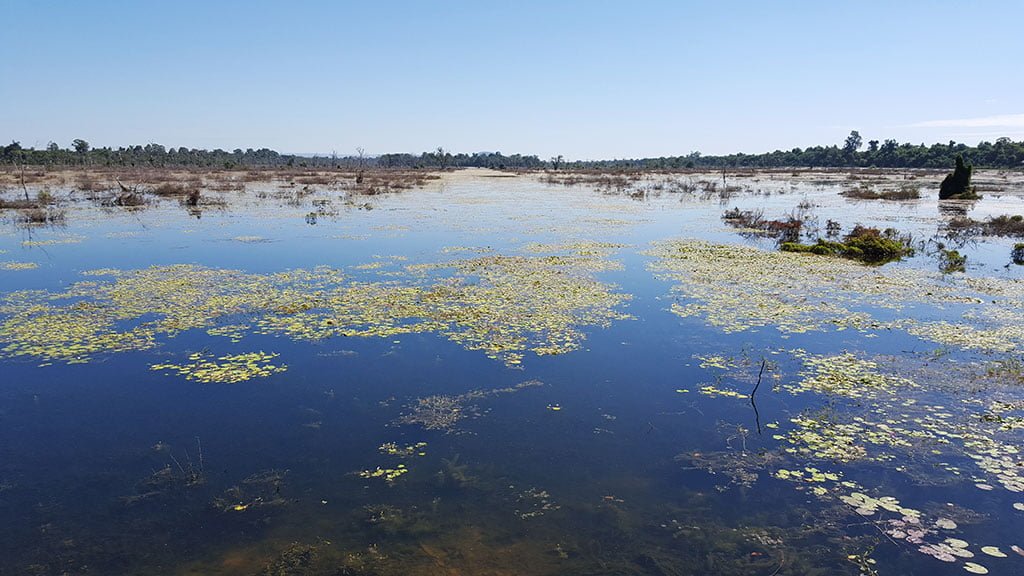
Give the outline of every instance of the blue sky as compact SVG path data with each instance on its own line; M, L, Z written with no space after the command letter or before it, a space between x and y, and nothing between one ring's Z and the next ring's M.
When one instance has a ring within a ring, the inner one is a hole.
M227 149L269 147L283 151L352 154L358 146L370 153L432 150L521 152L580 159L762 151L840 142L855 128L867 139L930 142L993 140L1001 135L1024 140L1024 1L793 1L709 2L659 1L435 2L251 1L193 2L0 0L4 48L0 64L0 138L38 147L83 138L98 146L156 142L167 145Z

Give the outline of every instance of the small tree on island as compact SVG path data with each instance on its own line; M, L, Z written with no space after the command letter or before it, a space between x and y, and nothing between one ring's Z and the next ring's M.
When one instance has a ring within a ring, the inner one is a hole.
M973 165L965 165L962 154L957 154L955 161L955 167L953 172L945 177L940 186L939 199L962 198L977 198L973 188L970 184L973 170Z

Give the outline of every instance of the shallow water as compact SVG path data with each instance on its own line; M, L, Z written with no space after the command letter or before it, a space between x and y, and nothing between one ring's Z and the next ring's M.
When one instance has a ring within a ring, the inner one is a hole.
M853 202L839 196L839 177L750 176L729 199L652 191L643 199L468 170L401 194L352 199L327 189L299 198L271 183L221 195L227 203L191 214L171 200L131 213L74 202L60 228L27 229L7 220L0 235L0 262L35 263L36 268L0 270L0 346L0 574L859 574L1024 573L1024 513L1019 315L1024 311L1021 266L1008 266L1011 241L982 238L966 246L968 273L942 276L927 249L907 261L871 268L829 258L772 253L773 240L738 234L720 220L726 207L757 208L779 218L805 200L817 221L896 227L921 239L935 236L947 214L934 200ZM973 217L1024 212L1023 189L1011 180L1002 193L965 207Z

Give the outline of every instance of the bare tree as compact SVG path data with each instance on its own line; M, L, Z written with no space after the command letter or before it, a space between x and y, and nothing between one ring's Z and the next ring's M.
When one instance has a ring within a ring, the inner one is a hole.
M557 156L551 157L550 162L552 166L553 170L559 170L565 158L561 155Z

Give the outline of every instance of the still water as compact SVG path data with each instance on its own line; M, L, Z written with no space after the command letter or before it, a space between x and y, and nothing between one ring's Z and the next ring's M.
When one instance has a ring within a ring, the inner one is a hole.
M468 170L399 194L352 198L330 188L299 194L285 184L264 183L206 197L217 201L191 212L171 200L131 212L71 200L63 226L30 229L5 219L0 237L0 347L0 574L381 574L1024 574L1024 402L1020 353L1024 290L1004 239L979 238L960 246L969 262L966 273L941 275L931 254L949 210L932 200L855 202L840 197L841 176L749 175L731 196L666 192L654 183L637 196ZM779 254L774 240L725 226L725 208L760 209L775 219L799 209L807 220L900 228L922 242L915 257L878 268L811 255ZM960 208L974 216L1024 212L1024 190L1011 182L1003 193Z

